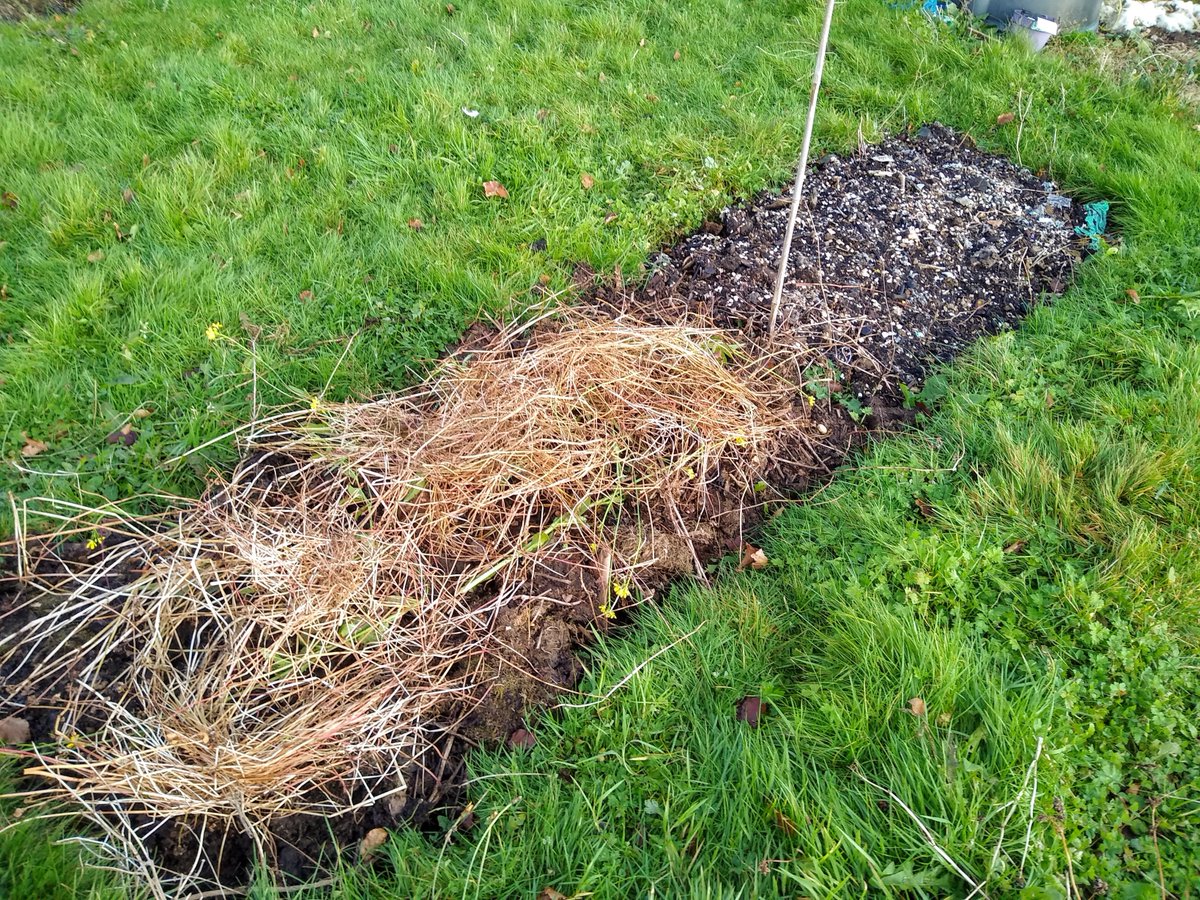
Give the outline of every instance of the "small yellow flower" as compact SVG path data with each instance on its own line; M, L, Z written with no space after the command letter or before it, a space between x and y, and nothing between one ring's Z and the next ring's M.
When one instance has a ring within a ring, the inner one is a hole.
M630 586L628 581L613 582L612 590L615 596L621 599L628 599L630 596Z
M213 322L205 329L205 335L208 341L215 341L222 335L223 324L218 321L217 322Z
M693 468L689 466L684 470L684 474L691 480L695 480L696 476L696 472Z
M602 617L611 620L616 618L616 611L612 605L608 603L602 603L599 608L599 612Z
M739 447L746 446L748 442L747 438L743 436L739 435L733 438L733 443Z

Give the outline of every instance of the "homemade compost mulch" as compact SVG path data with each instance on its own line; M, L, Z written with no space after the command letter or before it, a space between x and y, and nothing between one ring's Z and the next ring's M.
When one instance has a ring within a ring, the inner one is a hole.
M476 579L460 562L433 559L444 578L463 580L467 607L453 621L473 651L445 666L440 677L459 687L420 711L428 745L414 745L410 763L373 776L391 786L381 801L367 804L352 786L345 796L360 807L336 818L311 813L274 815L257 839L281 880L308 878L341 847L353 852L371 829L411 822L434 831L468 830L473 818L462 805L466 750L481 743L523 747L536 742L534 714L570 693L583 672L576 653L675 580L704 574L722 556L741 557L771 503L797 496L824 479L867 438L911 423L934 404L919 392L931 370L982 336L1013 327L1044 296L1061 292L1090 243L1077 232L1083 213L1050 182L1004 159L976 150L970 139L937 124L846 156L823 157L809 174L773 344L766 335L775 266L790 198L766 194L727 209L676 245L654 256L635 284L576 268L581 301L572 312L501 329L477 327L450 353L442 375L448 387L397 408L365 404L328 415L331 422L384 411L383 430L400 442L447 411L462 379L522 366L562 344L587 362L587 341L634 339L661 328L688 366L724 366L731 386L748 396L722 395L730 413L746 416L745 437L732 425L709 423L713 435L696 444L683 430L671 440L678 461L649 470L665 494L564 499L566 513L549 521L553 504L542 498L521 529L506 519L501 537L528 557L492 579ZM217 819L210 828L191 818L161 820L131 812L143 852L164 871L194 873L191 881L243 885L257 853L253 837ZM198 505L211 518L248 496L287 507L303 494L294 481L319 454L301 428L288 425ZM49 755L62 734L55 710L75 671L60 671L52 682L30 683L25 661L11 659L0 675L8 687L0 715L22 718ZM154 537L127 526L91 535L91 550L79 535L40 547L40 573L50 581ZM8 633L46 611L54 594L34 599L16 582L0 586L0 620ZM101 588L115 594L156 558L130 550L128 564L108 567ZM195 615L180 624L165 658L174 669L207 624ZM113 653L96 681L112 700L120 698L130 656ZM300 482L304 491L337 491L338 468ZM578 408L597 391L621 392L620 376L583 387ZM347 514L361 523L370 499L355 485ZM77 646L96 638L106 617L72 635ZM639 350L634 342L629 359L659 365L654 347ZM688 396L668 392L657 402L687 404ZM653 427L637 448L658 446ZM93 720L75 715L76 734ZM620 396L635 412L640 398Z

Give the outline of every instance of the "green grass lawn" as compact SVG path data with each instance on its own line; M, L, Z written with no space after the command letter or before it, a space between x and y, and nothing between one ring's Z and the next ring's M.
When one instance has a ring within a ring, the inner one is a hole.
M243 344L256 332L260 399L264 404L372 393L404 383L476 317L525 303L542 274L563 288L576 262L632 272L660 241L691 226L733 194L756 191L785 170L797 144L798 116L780 113L801 103L811 41L795 26L801 4L691 3L460 3L452 15L440 2L171 2L89 2L67 19L0 28L0 187L11 204L0 208L0 342L0 454L23 465L3 467L0 489L75 499L86 493L114 498L152 491L196 492L209 463L230 461L229 443L175 467L164 462L243 423L251 413L251 354L227 341L205 339L211 324ZM850 113L825 121L827 137L845 141L858 119ZM132 421L140 435L133 447L108 445L106 436ZM508 199L484 197L489 179L505 185Z
M767 535L768 570L723 576L714 588L684 587L592 653L583 692L606 699L539 719L534 749L477 753L472 762L476 827L444 841L401 830L375 871L349 867L333 888L335 897L533 897L548 886L567 896L967 896L980 881L990 897L1124 897L1193 897L1200 867L1200 221L1200 134L1171 81L1101 77L1085 63L1093 38L1075 38L1071 54L1034 57L1004 43L981 43L870 0L848 0L838 11L817 137L824 149L938 118L1058 179L1080 198L1110 200L1122 245L1089 261L1064 299L950 367L950 391L926 431L879 445L808 503L785 509ZM16 209L1 208L0 331L13 332L0 360L3 452L18 455L26 436L48 444L25 467L73 474L56 480L8 469L8 487L18 493L195 491L203 469L163 467L163 459L231 428L249 415L249 360L241 313L256 327L264 400L375 391L399 383L475 314L521 302L543 271L564 286L575 261L633 272L651 248L726 199L782 179L796 150L819 12L813 5L706 0L670 5L631 2L464 4L451 16L441 4L117 4L96 0L65 21L0 30L0 189L18 196ZM65 898L85 891L27 880L43 868L38 831L0 841L0 894ZM151 409L132 448L103 442L135 409ZM759 729L735 720L736 701L750 693L768 700ZM508 187L508 200L486 200L480 184L494 178ZM1024 110L1023 122L996 126L997 114ZM205 338L213 321L239 342Z

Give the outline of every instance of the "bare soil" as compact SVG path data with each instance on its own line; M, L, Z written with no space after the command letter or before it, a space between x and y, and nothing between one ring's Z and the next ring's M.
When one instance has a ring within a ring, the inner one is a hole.
M629 314L646 321L696 320L726 329L753 352L779 354L797 390L792 401L810 426L763 471L768 497L796 496L824 479L856 448L873 436L911 425L932 403L912 399L935 365L950 359L980 337L1016 326L1030 308L1066 288L1074 267L1088 251L1074 229L1083 215L1051 182L1002 158L981 152L964 136L935 123L848 157L826 156L809 173L773 345L767 339L771 289L789 203L788 195L766 194L723 210L690 236L657 254L632 285L616 274L599 277L584 265L575 272L583 303L599 316ZM583 671L577 655L597 634L622 624L600 613L602 587L590 564L553 558L537 570L523 598L500 611L494 626L502 651L474 662L478 683L488 686L479 701L444 710L444 737L435 751L411 765L406 793L364 812L331 820L296 816L276 822L271 852L281 881L308 878L343 847L353 851L369 829L410 822L434 832L469 828L472 817L463 814L464 754L477 744L525 746L537 741L534 713L551 705L577 683ZM746 508L741 496L719 497L687 522L688 533L656 535L648 584L657 591L728 554L740 554L762 511ZM22 685L20 672L0 673L0 717L17 714L30 722L35 741L49 740L53 731L53 691ZM252 845L243 835L215 832L204 835L214 881L243 884L253 859ZM190 866L197 849L188 832L166 823L155 832L156 851L167 869ZM18 584L0 585L0 628L9 631L26 617ZM487 328L474 328L452 352L464 355L491 339ZM66 560L91 552L77 545L59 549Z

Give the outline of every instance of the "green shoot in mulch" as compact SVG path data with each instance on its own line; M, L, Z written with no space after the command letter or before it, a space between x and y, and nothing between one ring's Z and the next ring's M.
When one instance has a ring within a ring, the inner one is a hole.
M1200 157L1192 115L1164 82L1102 77L1073 53L1032 56L1005 42L982 43L871 0L848 0L837 12L817 137L829 149L937 118L1056 178L1082 200L1107 200L1123 242L1089 261L1067 296L1016 332L987 342L945 372L947 391L926 431L881 444L806 503L787 507L770 527L765 571L722 574L713 588L683 588L591 653L580 705L531 722L537 746L472 757L473 828L437 836L393 832L382 865L346 868L323 893L344 897L636 896L967 896L978 882L991 897L1190 897L1200 863L1200 615L1200 220ZM99 0L64 22L0 31L1 186L21 198L4 216L2 328L15 334L1 365L6 452L18 454L25 437L47 444L26 467L77 472L83 490L195 489L199 473L155 467L247 416L248 360L204 339L207 325L258 326L264 392L355 393L396 382L475 314L521 297L543 270L564 284L574 260L632 271L651 246L726 198L783 179L796 146L819 11L809 5L703 0L686 4L460 4L311 5L114 5ZM137 408L151 408L132 447L103 445L104 437ZM766 701L757 729L736 718L743 696ZM49 489L41 475L9 475L18 492ZM482 180L505 184L509 200L484 199Z

